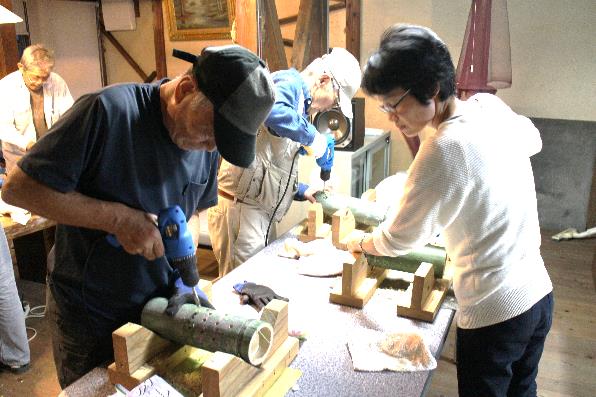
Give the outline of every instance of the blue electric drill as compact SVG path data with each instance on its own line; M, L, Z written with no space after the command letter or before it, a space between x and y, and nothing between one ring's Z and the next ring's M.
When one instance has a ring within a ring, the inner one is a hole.
M161 234L165 252L165 258L173 269L177 269L184 285L188 287L192 288L196 305L200 305L199 297L195 288L199 281L199 274L196 265L196 250L187 223L185 214L179 206L175 205L161 210L158 215L158 222L157 226ZM107 236L109 243L116 247L121 246L113 234Z

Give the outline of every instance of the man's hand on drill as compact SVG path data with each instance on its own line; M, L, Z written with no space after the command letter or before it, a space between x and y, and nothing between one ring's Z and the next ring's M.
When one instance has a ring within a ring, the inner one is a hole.
M287 301L289 299L278 295L269 287L245 281L246 282L235 284L233 287L236 292L241 295L242 304L250 303L254 304L258 311L262 310L271 300L276 299Z
M200 306L212 309L216 309L209 301L206 295L197 285L191 288L183 284L182 279L178 278L175 282L173 292L168 301L168 305L166 309L166 314L172 316L176 315L182 305L187 303L196 304L193 291L196 291L200 301Z
M149 260L154 260L164 255L164 247L162 238L157 227L157 215L146 213L142 211L134 209L119 203L114 203L114 208L113 212L115 220L115 225L109 230L116 238L125 251L133 255L140 255Z
M325 181L329 179L329 175L332 167L333 166L335 141L331 134L324 135L326 142L326 148L322 155L315 160L321 169L321 178Z

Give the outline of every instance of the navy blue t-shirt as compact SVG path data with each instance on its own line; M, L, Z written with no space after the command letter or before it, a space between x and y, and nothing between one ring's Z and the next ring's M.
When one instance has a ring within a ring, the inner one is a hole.
M184 151L174 144L163 124L159 92L161 82L152 84L119 84L82 97L71 108L19 163L20 168L33 179L60 192L74 191L101 200L119 202L155 215L163 208L179 204L188 219L195 210L207 208L217 203L217 178L218 152ZM167 296L172 282L172 269L162 260L151 262L138 255L129 255L121 248L115 248L106 242L106 232L58 224L55 243L56 263L50 281L57 304L64 309L85 310L98 334L108 333L127 321L139 322L143 305L154 296Z

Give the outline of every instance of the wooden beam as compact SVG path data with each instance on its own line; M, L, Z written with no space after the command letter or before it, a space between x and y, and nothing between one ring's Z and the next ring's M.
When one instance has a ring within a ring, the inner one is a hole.
M100 26L100 30L103 36L107 38L108 40L124 58L127 62L135 71L139 75L143 81L146 81L148 77L147 75L138 64L126 50L110 32L106 31L103 22Z
M297 22L298 16L299 15L293 15L291 16L279 19L279 24L282 25L289 24ZM329 12L331 12L339 10L346 8L346 2L340 2L338 3L329 5Z
M346 48L360 63L360 53L361 15L361 6L362 0L346 0L345 4L346 8Z
M162 0L153 0L152 6L153 12L154 43L155 51L156 73L156 77L158 80L167 76L167 68L165 52L165 45L164 34L163 19Z
M17 70L17 64L19 60L16 41L16 35L15 24L0 24L0 79L12 72ZM12 12L12 4L11 0L0 0L0 5L1 5Z
M276 7L275 0L262 0L262 5L263 27L260 35L262 52L261 57L268 63L268 68L272 71L284 70L288 68L288 65L277 12Z
M291 62L292 66L298 70L302 70L311 62L315 59L327 53L328 35L328 0L301 0L299 8L298 18L296 28Z
M259 22L257 16L257 10L262 0L236 0L235 5L235 13L236 17L235 22L235 37L234 42L250 50L256 54L262 56L259 52L259 45L258 41L259 31Z

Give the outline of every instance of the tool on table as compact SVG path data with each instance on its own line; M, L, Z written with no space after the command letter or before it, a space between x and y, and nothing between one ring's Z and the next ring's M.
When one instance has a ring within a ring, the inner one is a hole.
M185 214L179 206L175 205L164 209L159 212L157 226L160 232L164 246L165 252L165 259L173 269L177 269L184 285L191 288L193 292L193 297L197 306L201 306L199 297L195 287L199 281L199 274L196 265L196 250L187 223ZM116 247L121 246L114 235L108 235L107 239L109 243Z

